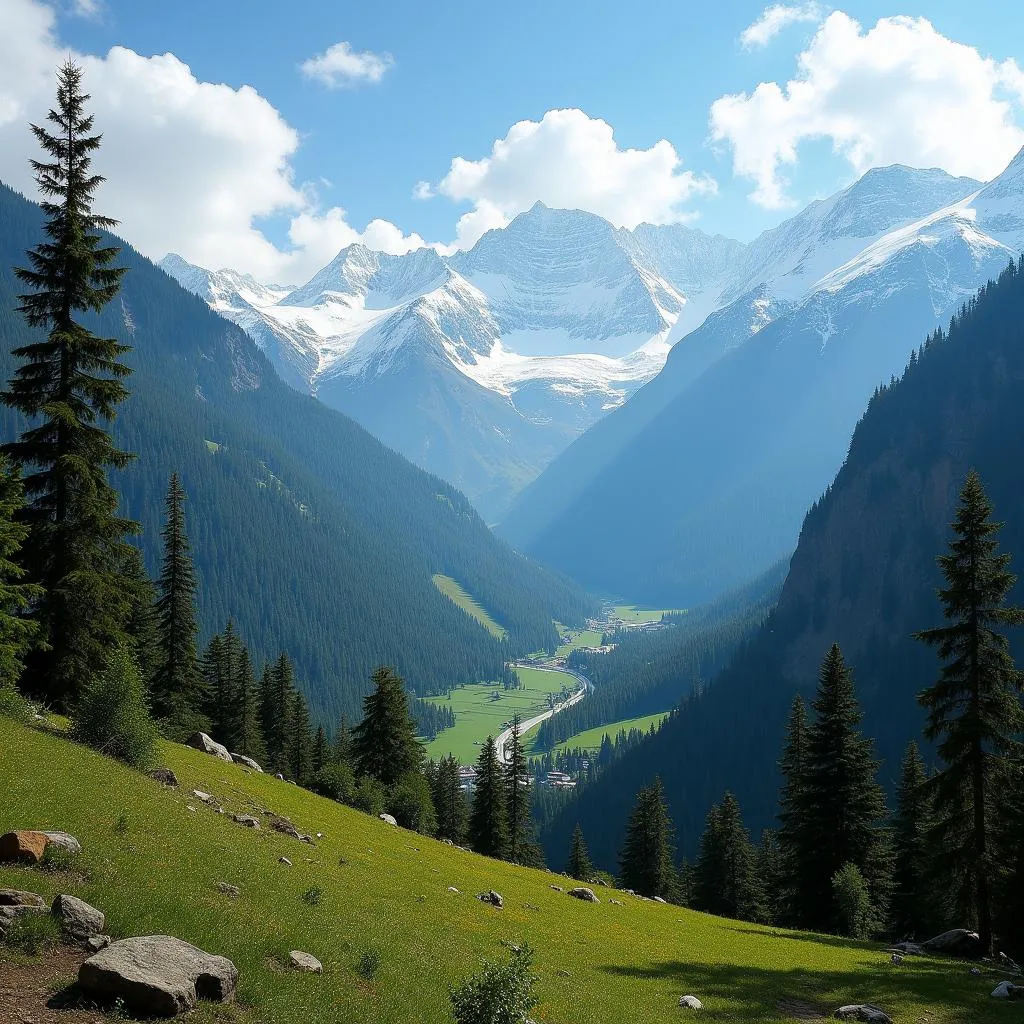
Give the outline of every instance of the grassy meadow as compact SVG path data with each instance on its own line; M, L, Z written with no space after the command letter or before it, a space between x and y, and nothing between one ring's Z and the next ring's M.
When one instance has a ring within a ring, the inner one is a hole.
M606 725L600 726L575 734L553 748L553 753L579 748L594 751L598 750L605 735L610 736L613 740L618 733L623 730L628 733L632 729L638 729L646 732L652 724L656 725L666 718L669 712L662 712L656 714L621 720ZM545 753L532 745L527 745L527 752L531 754Z
M548 873L490 861L391 826L267 776L255 774L180 746L161 744L159 761L175 771L181 784L175 791L60 738L0 720L0 832L17 827L61 828L78 836L85 848L77 871L64 874L0 865L0 884L44 893L72 892L105 911L112 936L170 933L234 960L240 971L238 1007L203 1011L192 1018L272 1024L442 1024L451 1019L447 988L473 972L483 957L502 958L504 943L528 941L536 950L539 1004L533 1016L544 1024L667 1024L680 1020L679 995L692 992L704 1001L701 1020L783 1022L812 1005L829 1014L841 1004L862 999L884 1006L898 1023L958 1024L1019 1021L1021 1007L989 998L995 976L972 977L964 964L913 958L895 967L880 946L732 922L599 889L600 905L576 901L550 887L566 881ZM212 793L230 811L248 811L263 819L266 808L290 817L300 830L325 835L312 847L266 829L250 831L192 798L193 787ZM308 950L325 964L323 976L290 973L282 968L290 949ZM490 887L504 895L505 909L497 910L473 898ZM373 977L360 976L359 961L366 952L377 953L380 968ZM232 900L214 890L221 880L241 887L241 897ZM0 971L16 955L0 945ZM318 889L318 901L302 898Z
M478 602L453 578L440 574L434 574L432 578L435 585L439 590L461 609L481 624L495 637L503 640L507 634L506 630L496 622L482 605Z
M613 609L612 616L619 619L628 624L640 624L660 621L664 615L676 613L680 609L653 609L635 605L616 605Z

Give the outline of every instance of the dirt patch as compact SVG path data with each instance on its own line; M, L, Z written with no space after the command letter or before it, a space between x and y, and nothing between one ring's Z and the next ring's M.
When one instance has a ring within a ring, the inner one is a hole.
M798 999L782 999L777 1002L777 1007L780 1013L793 1020L825 1020L831 1016L827 1007L804 1000Z
M50 1004L59 1002L59 993L73 984L77 977L78 967L88 954L83 951L67 947L55 947L31 959L15 959L0 947L0 1021L12 1024L103 1024L112 1018L100 1011L78 1007L62 1008Z

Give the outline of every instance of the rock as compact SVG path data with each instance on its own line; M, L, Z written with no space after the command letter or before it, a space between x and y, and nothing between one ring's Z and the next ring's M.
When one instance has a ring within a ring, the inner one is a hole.
M925 953L964 958L979 958L984 954L978 934L963 928L949 930L922 943L921 948Z
M568 895L577 899L593 903L599 903L600 901L592 889L585 887L577 887L568 891Z
M503 899L501 895L493 890L478 894L476 898L499 909L503 909Z
M553 890L559 892L564 892L564 888L561 886L552 884L550 887Z
M222 894L235 898L240 897L240 890L238 887L222 881L216 884L216 890Z
M232 820L246 827L257 830L260 828L260 824L258 820L250 815L240 814L232 814L231 816Z
M456 894L460 894L460 890L458 888L451 886L449 886L447 890L448 892Z
M204 803L211 804L215 802L213 796L205 792L198 790L193 790L193 796L200 801Z
M149 773L150 777L166 786L174 788L178 788L178 781L174 772L167 768L159 767Z
M654 902L657 902L663 904L667 904L667 901L663 898L659 896L656 896L652 898Z
M609 902L614 905L619 906L624 906L623 902L613 898L610 898Z
M1018 986L1009 981L1004 980L997 985L995 989L991 992L991 997L1015 1000L1024 999L1024 986Z
M281 781L285 781L283 774L277 772L274 776L275 779Z
M602 886L606 886L607 884L601 877L595 877L590 880L589 884L594 885Z
M701 1010L703 1005L700 999L693 995L685 995L680 997L678 1006L693 1010Z
M209 954L186 942L170 936L155 935L129 938L114 943L87 959L79 968L78 982L82 992L101 1001L120 1000L128 1011L143 1016L172 1017L192 1009L200 999L224 1002L233 999L239 973L234 964L226 958Z
M898 965L904 963L904 956L899 953L892 953L890 960L893 965Z
M261 766L253 759L241 754L232 752L230 757L234 762L245 766L256 772L263 773Z
M973 976L980 976L983 972L979 967L975 966L970 969L969 973Z
M280 856L278 862L287 866L292 866L292 863L290 859L284 856Z
M302 836L290 821L284 818L275 818L271 820L271 828L281 833L296 839L301 839Z
M110 935L95 935L88 938L85 944L87 949L91 952L95 953L109 946L112 942Z
M290 964L293 969L306 972L321 974L323 973L323 965L317 958L308 953L296 950L291 950L289 956Z
M398 823L394 816L386 813L383 813L379 815L380 820L388 824L397 827Z
M78 839L68 833L61 831L47 831L41 830L43 835L47 837L47 849L58 848L71 855L79 855L82 851L82 847Z
M902 941L894 944L892 948L895 951L907 955L924 955L925 951L918 944L906 941Z
M187 741L188 746L206 753L233 764L231 755L226 747L212 739L209 735L203 732L196 732Z
M17 918L27 914L46 913L46 907L44 902L43 906L30 905L0 906L0 936L4 936L9 928Z
M833 1016L838 1019L868 1022L868 1024L893 1024L892 1018L879 1008L870 1004L851 1004L839 1008Z
M45 908L46 902L42 896L30 892L6 888L0 888L0 907L22 907Z
M0 837L0 862L15 862L31 864L39 864L43 858L48 841L47 837L44 833L36 831L20 830L6 833Z
M105 916L102 912L74 896L63 894L55 897L51 910L54 917L58 920L63 934L67 937L79 942L83 942L92 936L102 934L105 924Z

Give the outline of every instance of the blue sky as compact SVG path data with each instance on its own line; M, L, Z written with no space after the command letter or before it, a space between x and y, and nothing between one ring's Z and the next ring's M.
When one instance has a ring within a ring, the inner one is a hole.
M582 2L523 0L511 6L475 2L386 0L360 5L319 0L175 0L1 0L24 13L29 33L48 17L43 57L60 49L94 57L100 125L116 135L123 85L159 75L154 56L171 53L198 83L229 85L220 119L232 118L231 95L250 85L278 116L266 129L258 116L236 162L260 163L253 146L288 129L267 159L302 197L271 195L288 187L275 181L250 204L249 225L282 253L306 240L311 250L328 251L327 211L342 207L331 228L338 240L377 217L431 242L453 242L459 216L479 208L479 222L465 224L465 239L538 197L569 206L575 197L565 179L581 179L600 161L576 144L598 118L611 127L617 149L647 152L640 170L609 152L607 176L581 188L578 203L617 220L685 218L704 229L748 239L809 200L841 188L874 162L952 165L951 171L991 177L1024 137L1024 78L1023 5L951 2L847 3L830 22L828 6L800 2L790 6L792 21L761 45L742 45L741 36L766 11L764 3ZM455 158L481 162L518 121L540 122L547 111L582 111L579 120L551 125L550 148L521 142L505 168L468 168L469 180L444 182ZM746 102L721 110L716 132L710 111L721 97L752 94L759 83L777 83L782 97L824 24L835 39L817 55L818 95L800 103ZM376 80L362 79L333 87L299 70L302 64L342 42L383 62ZM952 109L951 126L978 126L985 138L956 146L940 116L924 130L927 91L919 69L934 64L940 82L956 84L936 105ZM213 259L239 249L237 263L268 277L275 263L236 226L234 242L197 241L186 257ZM199 152L212 128L201 123L190 137L182 126L177 149L196 149L196 182L208 171ZM928 19L898 31L870 34L880 20L900 15ZM108 55L115 45L146 59L119 73ZM132 114L138 139L166 114L157 110ZM682 163L672 171L649 151L664 139ZM185 207L162 235L181 249L182 221L192 216ZM137 228L144 252L160 246L161 231L151 225ZM848 53L859 52L833 92L824 83ZM125 233L144 217L126 201ZM418 181L430 183L433 198L413 198ZM921 45L913 60L886 52ZM281 274L304 272L309 266L284 261ZM559 154L578 150L581 167ZM858 124L849 137L841 137L850 118ZM32 114L31 97L14 97ZM258 186L240 182L238 197ZM17 176L0 161L0 177ZM31 155L26 138L17 159ZM230 179L217 170L220 191ZM5 87L0 70L0 111Z

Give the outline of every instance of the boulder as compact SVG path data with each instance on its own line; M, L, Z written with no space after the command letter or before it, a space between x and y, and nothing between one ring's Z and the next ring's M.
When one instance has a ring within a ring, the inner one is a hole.
M251 758L241 754L232 752L229 757L236 763L247 767L256 772L263 773L263 769L256 761Z
M281 833L296 839L304 838L287 818L273 818L271 821L271 828Z
M226 747L212 739L209 735L203 732L195 732L187 741L188 746L206 753L233 764L231 755Z
M398 823L395 817L387 813L383 813L379 815L380 820L388 824L397 827Z
M688 994L680 997L678 1005L683 1008L694 1010L701 1010L703 1005L700 999L693 995Z
M46 903L43 897L35 893L7 888L0 888L0 907L22 907L45 908Z
M1009 981L1004 980L997 985L995 989L991 992L991 997L1017 1000L1024 999L1024 986L1018 986Z
M838 1019L867 1022L869 1024L893 1024L892 1019L883 1010L871 1004L851 1004L839 1008L833 1016Z
M79 968L78 982L83 993L102 1002L120 1000L129 1012L142 1016L172 1017L194 1008L198 999L226 1002L233 998L238 978L237 969L231 961L223 957L211 955L188 943L170 936L155 935L130 938L115 942L87 959Z
M57 848L71 855L79 855L82 851L82 847L78 839L68 833L61 831L47 831L43 830L42 834L46 836L48 841L47 846L47 851Z
M280 773L276 773L274 776L275 779L281 781L285 781L284 775Z
M74 896L63 894L54 898L51 911L59 923L63 934L67 937L78 942L83 942L92 936L102 934L105 924L105 916L102 912Z
M942 955L961 958L980 958L984 953L978 934L963 928L957 928L944 932L920 944L921 948L925 953Z
M503 909L503 899L501 895L493 890L477 894L477 899L493 906L498 909Z
M260 828L260 824L258 820L250 815L240 814L232 814L231 816L234 821L249 828L257 830Z
M312 973L323 974L323 965L317 958L308 953L297 950L292 950L289 954L290 965L294 970Z
M4 936L16 919L26 914L41 913L46 913L45 902L43 906L30 905L0 906L0 937Z
M892 950L905 955L924 955L925 951L916 943L905 941L894 943Z
M550 887L553 890L559 892L565 892L562 886L551 884Z
M600 901L592 889L585 887L576 887L568 891L568 895L577 899L593 903L599 903Z
M290 859L284 856L280 856L278 862L287 866L292 866L292 863Z
M239 887L230 884L222 881L217 883L215 888L220 893L235 898L240 897L240 891Z
M667 900L659 896L656 896L652 898L654 902L657 902L663 904L667 904Z
M90 952L95 953L109 946L112 942L110 935L93 935L86 940L85 945Z
M48 837L44 833L36 831L20 830L6 833L0 837L0 862L16 862L30 864L37 864L42 861L48 841Z
M169 768L160 767L153 770L149 773L150 777L168 787L177 788L178 784L177 776Z
M192 791L192 795L198 800L209 805L215 803L214 797L210 794L196 789Z

